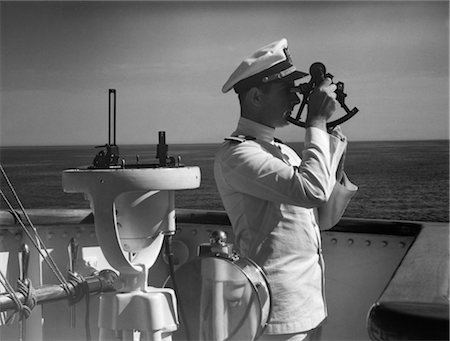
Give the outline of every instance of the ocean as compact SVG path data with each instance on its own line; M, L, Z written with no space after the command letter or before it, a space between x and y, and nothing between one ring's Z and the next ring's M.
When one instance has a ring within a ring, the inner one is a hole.
M348 147L345 166L348 177L360 187L344 214L344 217L449 222L449 140L432 141L387 141L351 142ZM89 203L84 199L84 195L64 193L61 183L61 174L63 170L90 165L99 150L91 146L54 146L50 147L0 147L0 161L14 186L25 208L89 208ZM218 144L169 144L169 156L181 156L182 163L187 166L200 166L202 175L201 187L194 190L176 191L176 207L215 210L224 210L214 182L213 173L213 157ZM126 145L120 147L120 156L129 164L135 163L138 155L141 163L155 163L156 145ZM302 148L302 143L287 143L299 153ZM1 179L1 189L8 193L4 179ZM2 200L0 208L5 209L6 205Z

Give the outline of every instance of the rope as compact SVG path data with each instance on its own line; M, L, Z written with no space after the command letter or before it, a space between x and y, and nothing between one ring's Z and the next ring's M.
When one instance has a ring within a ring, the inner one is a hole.
M1 270L0 273L0 282L6 290L7 293L9 294L16 305L17 309L21 308L22 304L16 295L9 282ZM15 315L15 313L7 317L6 313L2 318L2 325L7 325L12 323Z
M89 288L86 281L85 280L82 276L74 272L70 271L68 273L69 281L73 286L75 290L74 289L74 294L70 295L68 299L70 305L73 305L77 303L87 294L89 294Z
M58 280L63 286L64 289L69 295L70 291L68 287L68 283L61 273L59 269L48 251L34 226L33 227L34 237L25 225L18 214L13 208L10 202L1 189L0 194L3 199L8 206L11 212L19 223L23 230L27 235L30 240L36 249L42 257Z
M16 202L19 206L30 228L25 225L22 219L13 207L10 201L0 188L1 197L5 202L14 218L16 223L19 223L21 227L55 276L68 296L69 305L73 305L77 303L84 297L86 298L86 311L85 318L86 340L91 341L90 322L90 295L89 286L86 280L80 275L70 271L69 272L67 281L56 264L53 258L48 251L36 228L32 222L5 171L0 163L0 170ZM21 321L24 318L28 318L37 302L35 293L30 280L18 281L18 290L25 298L24 304L20 301L12 287L2 273L4 285L16 305L17 309L10 317L6 318L5 323L9 324L19 312ZM73 295L69 287L69 281L75 290ZM0 326L4 319L2 314L0 314Z
M58 274L57 276L62 284L67 284L65 279L59 270L55 262L49 253L37 231L37 230L32 222L14 188L14 187L1 164L0 165L0 169L4 178L5 178L6 182L22 212L33 231L36 237L36 242L38 250L42 249L42 246L45 251L46 257L43 257L51 268L53 266ZM21 222L21 219L9 203L8 205L15 218L19 222ZM25 229L23 222L21 226ZM47 262L49 261L52 265Z
M64 277L47 249L38 233L36 228L32 222L5 171L0 163L0 170L16 202L19 206L26 220L30 227L30 229L26 226L19 215L13 207L10 201L0 188L1 197L5 202L14 218L16 223L19 223L22 229L26 234L36 249L47 264L66 292L68 296L69 305L73 305L79 302L84 296L86 301L85 327L86 331L86 341L91 341L90 322L90 295L89 286L86 280L80 275L71 271L68 274L68 282ZM18 290L25 298L24 303L21 302L16 293L5 277L0 271L2 283L16 305L17 309L13 314L5 319L3 314L0 314L0 325L13 323L12 322L19 313L19 321L28 318L37 302L35 291L30 280L26 279L17 281ZM69 287L69 281L75 290L73 295Z
M45 261L50 268L53 273L59 281L63 286L64 289L69 295L70 291L68 287L68 283L62 274L55 262L53 258L48 251L43 242L30 218L27 213L23 205L5 171L0 163L0 170L7 183L9 188L27 221L33 233L35 238L34 239L32 235L18 214L14 209L11 203L3 192L4 191L0 190L1 196L8 206L15 219L21 226L33 244Z
M19 279L17 282L17 288L18 292L22 294L25 298L22 309L20 311L20 319L18 320L26 319L30 316L33 309L36 306L37 302L36 292L32 285L31 281L29 279L21 280Z
M8 317L1 318L4 325L8 325L13 323L18 312L21 312L25 310L24 306L17 295L15 291L2 271L0 271L0 281L15 304L16 306L16 310Z

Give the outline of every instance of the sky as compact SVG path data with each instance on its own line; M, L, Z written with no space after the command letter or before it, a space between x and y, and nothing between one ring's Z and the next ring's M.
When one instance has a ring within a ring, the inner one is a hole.
M108 141L108 89L117 89L117 144L157 144L158 131L166 131L167 143L219 143L235 129L239 115L238 99L233 91L223 95L221 87L241 61L263 45L286 37L293 62L299 70L308 71L311 64L317 61L323 62L336 81L344 81L347 106L359 108L359 113L341 127L350 140L404 140L449 139L449 1L282 1L221 2L217 1L183 2L59 1L42 2L0 1L1 56L0 67L1 87L0 146L104 144ZM291 125L277 130L277 137L285 141L303 141L304 129ZM345 112L337 110L334 118L340 117Z

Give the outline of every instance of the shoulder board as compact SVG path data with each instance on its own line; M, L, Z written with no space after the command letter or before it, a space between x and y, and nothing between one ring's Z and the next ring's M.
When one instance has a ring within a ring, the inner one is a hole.
M239 136L233 136L227 137L223 140L227 141L231 141L235 142L242 143L248 140L255 140L255 138L251 136L237 135Z

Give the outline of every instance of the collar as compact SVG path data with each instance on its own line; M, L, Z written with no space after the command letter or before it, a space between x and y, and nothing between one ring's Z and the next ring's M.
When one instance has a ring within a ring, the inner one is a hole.
M231 135L235 136L242 135L247 136L251 136L259 140L267 142L272 143L274 139L275 129L248 119L240 117L236 131Z

